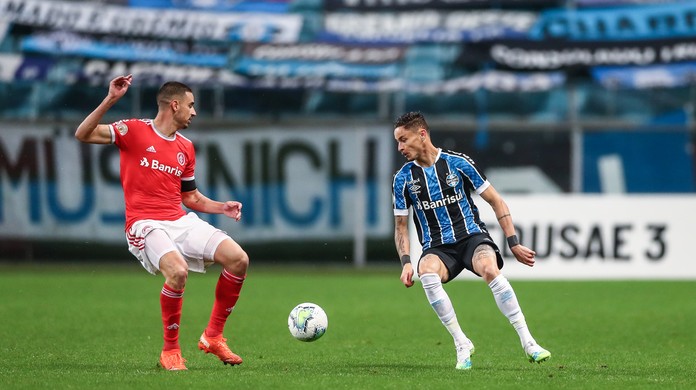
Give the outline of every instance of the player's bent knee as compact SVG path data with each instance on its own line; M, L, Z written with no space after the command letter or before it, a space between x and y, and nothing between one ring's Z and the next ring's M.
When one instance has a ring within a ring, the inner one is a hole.
M429 255L424 257L420 260L418 269L420 274L431 273L440 273L441 263L440 259L434 256Z
M249 264L249 256L237 243L230 239L222 242L215 254L215 262L219 263L228 271L239 276L245 274Z

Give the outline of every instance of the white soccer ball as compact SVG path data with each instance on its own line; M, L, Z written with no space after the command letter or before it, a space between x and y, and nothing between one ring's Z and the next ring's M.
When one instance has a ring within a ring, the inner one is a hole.
M292 309L288 318L288 324L289 330L293 337L301 341L309 342L317 340L326 332L328 325L328 319L326 314L321 307L313 303L306 302L298 305Z

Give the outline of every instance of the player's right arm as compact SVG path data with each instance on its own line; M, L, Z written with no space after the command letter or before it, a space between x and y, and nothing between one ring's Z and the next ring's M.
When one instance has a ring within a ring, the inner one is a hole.
M88 115L77 128L75 134L75 138L82 142L100 144L108 144L112 142L112 138L109 125L99 123L107 111L122 97L123 97L131 84L132 78L131 74L126 76L120 76L115 78L110 82L108 94L95 110Z
M402 265L401 280L406 287L411 287L413 284L413 273L414 275L413 267L410 261L410 246L408 228L408 216L398 215L395 218L395 243L398 255Z

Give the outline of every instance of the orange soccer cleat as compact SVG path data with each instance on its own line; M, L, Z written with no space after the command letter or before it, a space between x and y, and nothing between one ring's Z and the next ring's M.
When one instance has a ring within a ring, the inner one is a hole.
M159 361L159 365L166 370L172 371L187 370L187 368L184 363L187 361L183 358L179 349L174 349L176 350L162 351Z
M226 343L227 339L221 335L215 338L207 336L204 332L201 336L198 345L199 349L206 353L211 353L217 356L224 364L237 365L242 364L242 358L231 351Z

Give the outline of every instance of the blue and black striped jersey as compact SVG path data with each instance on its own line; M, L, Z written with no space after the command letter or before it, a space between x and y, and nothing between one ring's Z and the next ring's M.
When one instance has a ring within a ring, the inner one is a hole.
M480 220L478 210L471 197L471 189L480 195L490 184L471 158L464 154L456 152L439 150L435 163L429 167L422 167L413 161L408 162L394 175L393 186L393 204L395 216L408 215L408 208L413 206L413 218L423 250L444 244L455 243L474 233L487 232L485 224Z

